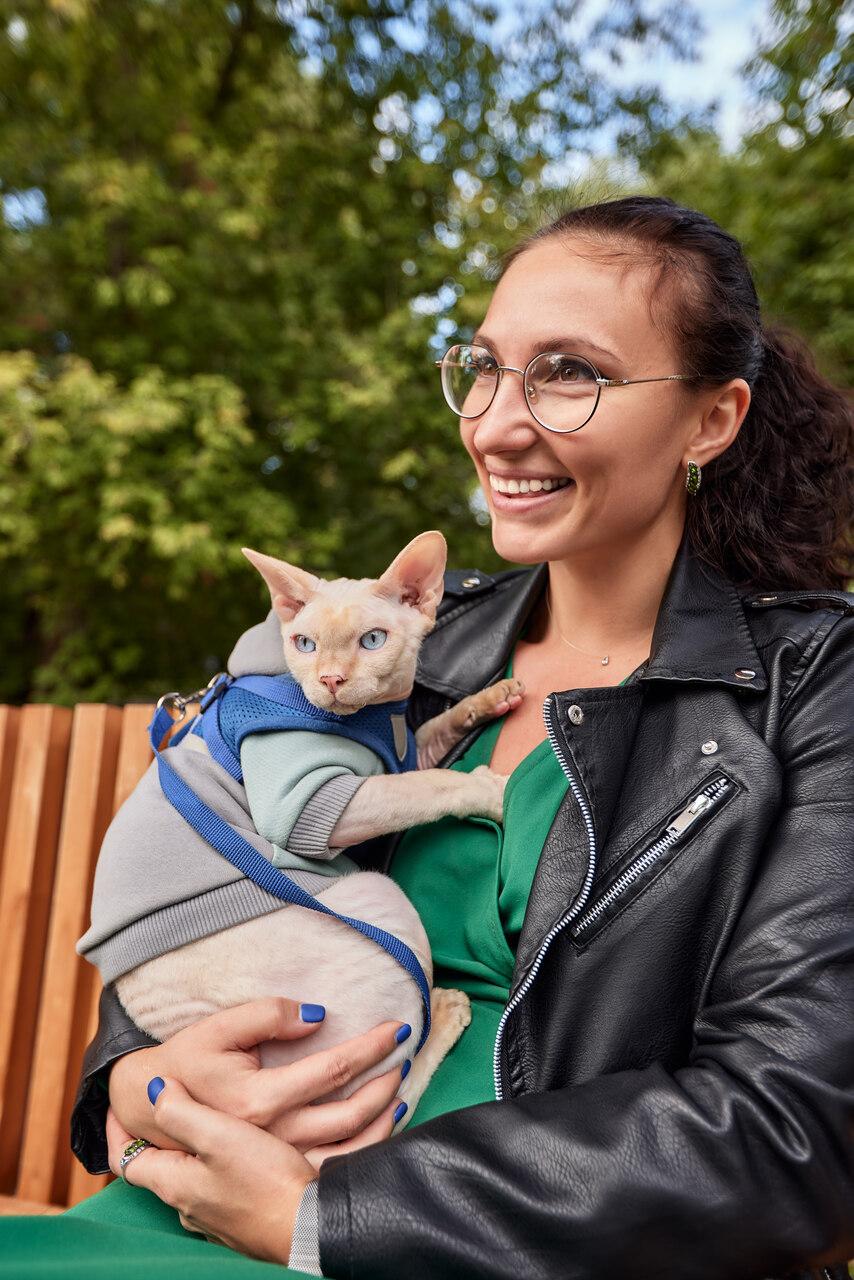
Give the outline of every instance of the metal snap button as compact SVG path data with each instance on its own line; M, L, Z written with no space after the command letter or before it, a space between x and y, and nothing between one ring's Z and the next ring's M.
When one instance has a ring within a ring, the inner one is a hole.
M470 577L464 580L463 580L461 584L463 588L471 588L481 585L479 577Z
M572 724L577 725L581 724L584 719L584 713L578 705L574 704L568 708L568 717Z
M710 755L715 754L718 750L718 743L712 739L703 743L701 747L701 752L705 755Z
M758 603L770 603L774 602L778 599L777 595L762 595L758 597Z
M737 678L745 680L751 680L756 677L756 672L749 669L737 669L733 672Z

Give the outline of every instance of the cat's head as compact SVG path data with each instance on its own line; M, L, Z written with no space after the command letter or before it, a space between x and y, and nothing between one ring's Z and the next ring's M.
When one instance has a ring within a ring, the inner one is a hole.
M442 594L447 548L443 534L432 530L419 535L405 547L379 579L338 579L328 582L277 559L245 548L244 553L265 579L270 590L272 605L280 620L286 663L311 704L337 714L350 714L367 705L402 699L411 693L420 643L433 624Z

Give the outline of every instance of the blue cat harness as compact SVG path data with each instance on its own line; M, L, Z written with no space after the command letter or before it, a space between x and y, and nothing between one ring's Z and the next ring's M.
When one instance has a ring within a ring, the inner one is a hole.
M405 723L406 701L366 707L352 715L342 716L313 707L291 675L234 677L219 674L206 689L192 695L166 694L158 703L149 731L163 794L184 819L249 879L282 901L314 910L350 925L382 947L404 967L419 987L426 1012L418 1052L430 1030L430 991L424 972L412 950L397 937L368 923L335 913L300 887L259 852L197 795L172 767L160 746L167 732L183 717L188 703L199 701L200 714L170 739L168 747L173 747L189 732L202 735L212 757L238 782L243 782L239 753L241 741L251 733L297 728L344 736L368 746L380 756L390 773L416 768L417 756L414 738Z

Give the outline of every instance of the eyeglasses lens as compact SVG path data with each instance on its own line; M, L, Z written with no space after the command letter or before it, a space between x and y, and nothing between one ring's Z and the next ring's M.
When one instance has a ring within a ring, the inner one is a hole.
M478 416L488 408L497 387L499 376L497 360L484 347L459 345L451 348L444 356L441 368L442 385L446 400L453 411L464 418Z
M536 419L550 430L564 433L576 430L587 422L596 407L599 393L596 369L579 356L548 352L536 357L528 366L524 374L526 399ZM477 417L487 410L496 392L501 373L497 360L485 347L458 344L447 352L441 366L442 387L447 403L454 413L465 418Z

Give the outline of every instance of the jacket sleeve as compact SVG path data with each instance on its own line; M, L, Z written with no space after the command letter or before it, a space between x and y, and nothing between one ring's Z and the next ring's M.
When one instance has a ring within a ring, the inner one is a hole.
M71 1144L73 1152L91 1174L109 1172L105 1124L109 1102L108 1085L110 1068L117 1059L134 1050L154 1045L158 1042L139 1029L126 1014L112 986L102 989L99 1007L99 1024L95 1037L87 1049L71 1119Z
M783 803L757 864L754 882L736 928L722 945L694 1023L693 1040L680 1067L669 1072L658 1064L589 1079L581 1085L453 1112L363 1151L325 1163L319 1178L320 1251L324 1275L353 1278L489 1277L589 1280L630 1275L637 1280L723 1280L797 1274L848 1275L838 1264L854 1253L854 666L851 660L853 626L839 624L782 704L773 742L783 769Z

